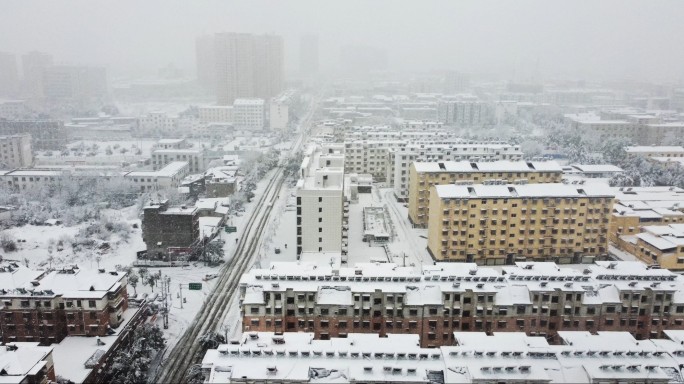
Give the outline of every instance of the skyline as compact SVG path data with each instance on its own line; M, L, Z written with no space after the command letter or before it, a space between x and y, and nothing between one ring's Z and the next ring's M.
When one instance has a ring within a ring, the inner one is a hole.
M339 70L340 49L348 44L376 47L387 51L389 71L444 70L497 74L507 78L533 79L538 73L543 79L558 77L594 80L641 79L651 81L681 81L684 77L684 52L676 48L684 45L684 28L679 22L684 16L684 4L672 1L644 2L605 1L597 3L521 1L514 3L429 1L420 3L379 1L371 3L357 1L318 3L306 0L277 3L258 1L247 3L204 2L199 5L157 1L141 3L126 1L109 4L75 0L56 3L39 3L32 1L9 1L5 3L6 12L0 15L0 51L14 53L17 57L33 49L54 54L56 63L64 63L106 66L113 74L132 72L152 73L170 64L184 70L188 76L195 76L195 39L201 35L223 32L271 33L283 36L285 49L285 71L295 74L299 66L299 43L302 36L310 33L319 35L321 72Z

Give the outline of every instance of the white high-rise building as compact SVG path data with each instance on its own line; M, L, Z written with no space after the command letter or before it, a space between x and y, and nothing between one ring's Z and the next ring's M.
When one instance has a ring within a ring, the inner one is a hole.
M236 99L233 104L233 114L234 126L239 129L256 130L262 130L265 125L265 103L263 99Z
M300 42L300 60L299 64L301 75L308 76L315 75L319 69L319 41L317 35L309 34L302 36Z
M327 144L322 146L312 146L307 150L300 169L300 179L297 184L297 255L304 253L329 253L342 254L345 241L343 233L344 213L344 146L340 144Z
M27 95L33 98L39 98L43 97L43 73L46 68L52 66L53 62L52 55L46 53L34 51L23 55L22 58L22 66L24 87Z
M214 35L207 35L205 36L201 36L196 39L196 61L197 79L199 84L206 89L214 92L216 88L215 87L216 73L215 44Z
M42 79L44 96L50 99L57 100L67 99L72 100L83 100L91 98L104 98L107 94L107 87L106 72L104 68L98 67L62 66L52 66L43 70L43 75Z
M216 65L215 79L218 105L229 105L239 98L252 98L256 97L268 100L281 92L283 79L283 40L280 36L268 35L256 35L240 33L223 33L214 35L214 58Z
M15 55L8 53L0 52L0 96L9 97L15 97L18 90L18 72Z

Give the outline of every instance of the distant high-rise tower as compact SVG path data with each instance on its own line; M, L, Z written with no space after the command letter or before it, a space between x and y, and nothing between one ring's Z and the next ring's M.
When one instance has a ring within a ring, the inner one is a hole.
M317 73L319 69L319 45L318 36L316 35L307 34L303 36L300 41L300 72L304 75L312 75Z
M215 92L216 90L215 84L216 76L216 65L214 44L215 44L213 35L204 35L206 36L201 36L196 39L196 59L197 79L199 84L206 89Z
M8 53L0 52L0 96L7 97L15 97L18 90L18 72L15 55Z
M85 101L89 99L104 99L107 95L107 88L106 69L99 67L86 67L61 65L59 66L52 66L44 70L42 79L43 87L43 96L51 100L64 100Z
M43 74L45 70L53 64L53 60L52 55L46 53L33 51L23 55L22 60L23 80L24 86L27 96L34 98L43 98Z
M238 33L222 33L214 35L214 58L216 66L215 82L218 105L231 105L236 98L260 98L268 100L281 92L283 79L283 40L280 36L268 35L257 35Z

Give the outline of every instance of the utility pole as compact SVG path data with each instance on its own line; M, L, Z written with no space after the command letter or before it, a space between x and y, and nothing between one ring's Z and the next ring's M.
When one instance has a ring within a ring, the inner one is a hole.
M179 287L180 301L181 309L183 309L183 305L182 290L182 285L183 284L179 283Z
M164 297L164 308L163 325L164 329L168 329L168 319L169 307L168 303L170 292L170 277L166 276L165 277L162 281L163 288L162 289Z

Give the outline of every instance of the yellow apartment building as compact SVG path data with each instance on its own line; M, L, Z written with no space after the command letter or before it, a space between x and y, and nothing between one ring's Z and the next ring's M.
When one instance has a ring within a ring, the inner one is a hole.
M415 162L411 164L409 175L409 218L415 227L427 227L429 215L429 206L430 188L435 185L456 184L516 184L539 183L559 183L562 179L562 167L554 161L532 162L503 160L488 162L452 161L436 162Z
M500 265L522 260L537 261L546 260L561 263L573 263L588 262L594 257L606 256L608 249L608 232L615 194L609 187L601 185L572 185L549 183L548 184L506 185L439 185L431 187L428 233L428 250L433 258L438 261L474 262L481 265Z

